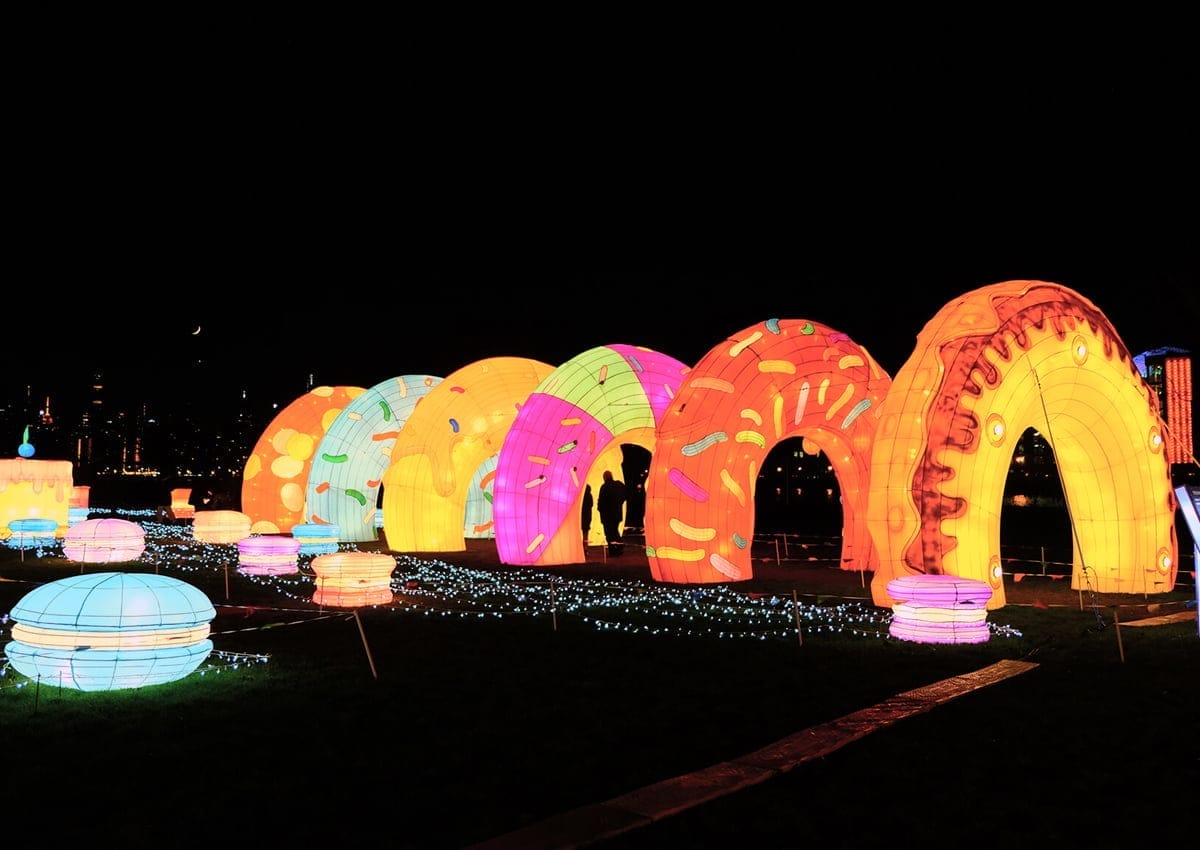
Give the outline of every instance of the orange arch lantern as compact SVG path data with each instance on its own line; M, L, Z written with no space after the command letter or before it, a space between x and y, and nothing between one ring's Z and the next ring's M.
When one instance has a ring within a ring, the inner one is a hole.
M873 601L883 607L896 603L888 585L902 576L940 573L985 582L993 592L986 605L992 610L1005 604L1000 544L1000 518L1006 478L1017 440L1029 427L1037 430L1054 450L1075 541L1071 588L1107 593L1156 593L1172 589L1176 580L1178 548L1174 525L1175 507L1156 396L1146 385L1116 331L1096 305L1064 285L1016 279L972 290L943 307L918 334L916 351L898 372L880 410L872 449L867 521L880 560L871 585Z
M718 583L753 578L751 548L754 526L754 497L759 468L773 446L785 438L800 437L826 453L840 483L843 502L842 569L867 569L873 555L869 532L861 521L867 488L871 440L875 429L874 412L890 386L890 379L868 352L843 333L813 321L771 319L736 333L706 354L683 380L676 397L660 423L647 481L645 521L646 548L653 579L675 583Z

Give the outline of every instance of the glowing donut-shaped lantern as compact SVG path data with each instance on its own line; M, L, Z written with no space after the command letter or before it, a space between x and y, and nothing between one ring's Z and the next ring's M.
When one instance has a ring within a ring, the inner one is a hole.
M650 569L655 580L676 583L719 583L753 578L751 547L754 529L754 493L761 464L778 441L799 436L828 456L842 492L843 528L842 569L868 570L873 556L869 532L858 518L865 503L870 447L875 428L874 410L890 387L890 379L869 354L845 334L812 321L771 319L740 331L707 353L685 378L659 426L646 487L645 535Z
M521 408L503 443L496 469L494 506L497 550L502 563L516 565L552 565L580 563L585 560L580 524L580 507L585 484L591 481L593 491L598 493L605 465L620 472L620 444L635 443L653 452L655 430L689 368L680 361L649 349L626 345L594 347L558 367L537 386ZM608 451L606 464L596 463Z
M993 610L1006 604L1000 555L1000 518L1005 487L1016 441L1032 427L1050 444L1057 462L1076 541L1072 588L1108 593L1157 593L1175 586L1178 551L1174 525L1175 506L1156 396L1144 381L1112 325L1094 304L1071 289L1054 283L1015 280L994 284L969 292L942 308L918 335L916 350L897 374L878 414L879 427L872 449L867 521L880 560L871 585L874 604L892 606L889 582L904 575L945 573L986 582L994 592L987 605Z
M383 494L384 530L390 550L409 552L461 551L465 549L464 524L466 505L476 473L486 460L498 454L521 406L541 381L553 371L550 365L526 358L498 357L475 362L449 375L430 390L412 412L392 447L391 462L384 475Z
M390 582L396 563L395 558L388 554L352 551L324 554L313 558L311 566L316 576L313 602L319 605L335 607L352 607L390 603L393 598Z
M424 375L405 375L378 383L350 400L327 428L313 456L307 478L306 512L308 521L335 523L341 528L344 542L377 541L382 522L376 523L378 495L383 475L389 464L395 439L416 406L441 378Z
M103 563L132 561L141 557L145 548L145 532L142 526L135 522L118 518L96 518L82 521L69 527L64 536L63 545L64 557L73 561L85 563Z
M274 418L257 441L244 467L241 500L241 510L251 517L253 533L270 534L289 532L296 523L305 521L304 508L309 475L315 451L328 429L350 402L363 392L364 388L344 386L319 386L293 401Z
M216 609L202 591L179 580L162 575L105 572L68 577L39 586L20 599L10 613L15 624L5 652L12 666L22 675L52 685L87 691L111 690L152 686L183 678L195 670L211 653L210 625Z
M988 641L991 635L986 622L987 604L993 593L987 582L941 574L922 574L893 579L888 586L889 594L898 601L893 605L893 618L888 631L895 638L924 643L979 643Z

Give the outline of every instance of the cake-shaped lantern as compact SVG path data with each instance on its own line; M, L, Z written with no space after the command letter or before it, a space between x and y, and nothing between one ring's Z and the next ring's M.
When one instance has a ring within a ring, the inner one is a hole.
M887 592L898 601L893 606L894 615L888 631L892 637L922 643L981 643L989 640L990 632L986 622L987 604L993 593L988 582L944 574L913 574L888 581Z
M205 594L182 581L162 575L107 572L68 577L39 586L22 597L11 610L12 639L4 648L11 666L22 675L52 685L87 691L113 690L144 687L178 680L192 673L211 654L210 625L216 611Z
M390 581L396 562L393 556L387 554L353 551L319 555L313 559L311 565L316 577L316 589L313 599L314 604L337 607L353 607L391 603L393 597Z
M138 523L120 518L96 518L85 520L70 526L64 536L64 556L69 560L86 563L105 563L137 560L143 553L145 548L145 531Z
M337 553L341 530L339 524L329 523L297 523L292 528L292 536L300 542L299 554L308 555L317 555Z
M232 544L250 536L251 521L249 516L242 512L230 510L212 510L208 511L196 511L193 520L193 536L197 541L209 543Z
M0 528L6 532L11 521L30 517L49 518L57 523L56 536L61 537L69 525L69 507L73 492L71 461L35 460L30 457L0 459Z
M284 535L253 535L238 541L239 559L238 572L250 575L289 575L299 572L298 558L301 542L293 537Z

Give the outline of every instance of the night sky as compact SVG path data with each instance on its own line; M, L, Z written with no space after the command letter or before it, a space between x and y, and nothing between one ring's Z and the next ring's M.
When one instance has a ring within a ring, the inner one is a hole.
M150 396L165 405L197 394L219 409L241 388L290 402L312 373L318 383L367 386L400 374L444 375L486 356L523 356L556 365L598 344L636 343L693 363L728 335L767 318L810 318L848 333L893 375L913 350L917 333L944 304L970 289L1008 279L1042 279L1068 285L1098 304L1133 353L1166 345L1200 351L1200 263L1193 91L1166 59L1151 64L1115 51L1050 64L965 43L944 54L877 40L831 56L815 51L830 36L815 29L707 41L652 27L602 38L493 40L483 20L461 30L431 29L419 20L381 31L295 20L217 30L199 25L154 40L136 32L101 41L82 31L28 38L33 58L13 112L12 169L0 391L68 395L101 368L115 397Z

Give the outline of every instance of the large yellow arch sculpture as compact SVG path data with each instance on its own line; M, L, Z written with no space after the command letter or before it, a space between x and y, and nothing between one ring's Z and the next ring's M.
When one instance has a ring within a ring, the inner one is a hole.
M430 390L412 412L392 447L391 462L383 476L383 527L389 549L396 551L441 552L465 550L464 522L468 492L476 471L490 456L497 455L522 403L554 367L526 358L498 357L476 361L448 376Z
M621 444L638 444L653 454L656 425L668 408L688 367L674 358L642 347L619 344L591 348L559 366L530 394L503 443L497 465L495 483L495 515L497 548L502 564L541 566L582 563L585 559L580 520L583 489L588 482L598 494L604 469L620 470Z
M975 289L943 307L919 334L915 351L897 374L879 413L879 423L871 455L871 486L866 517L879 561L871 586L875 604L892 606L886 585L894 578L921 573L942 573L989 582L993 590L988 609L1005 605L999 546L1004 487L1016 440L1030 427L1037 429L1053 448L1059 467L1075 542L1072 588L1108 593L1162 593L1174 587L1177 568L1174 502L1156 399L1134 367L1131 356L1102 312L1088 299L1066 287L1049 282L1013 280Z
M271 534L289 532L294 525L305 522L306 487L314 453L326 432L345 406L365 390L361 387L319 386L293 401L276 416L260 436L244 467L241 501L242 512L251 518L251 533Z
M751 547L754 524L754 496L759 467L774 445L785 439L802 436L827 454L840 485L843 502L843 569L866 569L871 562L871 537L858 518L865 503L871 441L875 425L872 407L879 405L892 382L867 351L844 334L812 321L772 319L742 330L708 352L682 381L677 396L660 423L647 481L645 531L650 569L655 580L676 583L716 583L753 578Z

